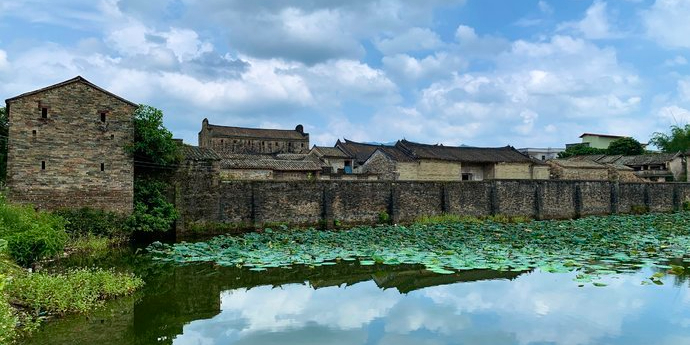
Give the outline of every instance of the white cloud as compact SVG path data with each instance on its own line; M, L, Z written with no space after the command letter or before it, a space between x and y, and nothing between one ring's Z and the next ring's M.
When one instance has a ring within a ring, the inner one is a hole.
M690 36L686 34L690 31L690 21L687 20L690 18L690 2L682 0L656 0L654 4L647 10L642 13L643 21L646 27L646 31L648 36L662 45L673 48L690 48Z
M0 49L0 71L8 68L9 66L9 62L7 59L7 54L4 50Z
M438 34L430 29L424 28L414 27L403 33L389 38L380 39L375 42L377 48L385 55L391 55L399 53L403 53L412 51L429 50L435 49L441 47L443 44Z
M417 59L405 54L399 54L392 56L385 56L382 60L385 69L390 77L401 83L410 83L420 81L436 80L452 76L453 74L466 67L467 63L457 55L443 52Z
M670 67L684 66L688 63L687 59L684 56L678 55L674 57L675 58L665 60L664 65Z
M657 116L662 125L663 131L667 130L668 126L674 125L683 126L690 123L690 110L676 105L671 105L660 108L657 113Z
M554 10L553 9L553 8L547 1L541 0L538 3L538 7L541 12L545 14L552 14Z
M570 29L574 29L580 33L585 37L589 39L607 39L619 37L620 33L616 33L609 22L609 15L607 11L607 2L596 0L587 10L585 16L583 19L577 22L568 22L564 23L559 26L559 30Z

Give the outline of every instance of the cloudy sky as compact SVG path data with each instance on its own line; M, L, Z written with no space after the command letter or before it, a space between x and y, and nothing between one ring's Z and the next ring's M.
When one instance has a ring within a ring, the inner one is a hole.
M337 138L384 142L403 138L419 142L486 146L555 147L578 141L582 132L630 135L645 143L652 133L690 120L690 0L419 0L147 0L0 0L0 98L7 98L79 75L132 101L152 105L165 111L167 127L188 143L195 143L203 117L216 124L272 128L293 128L300 122L311 135L312 144L333 145Z

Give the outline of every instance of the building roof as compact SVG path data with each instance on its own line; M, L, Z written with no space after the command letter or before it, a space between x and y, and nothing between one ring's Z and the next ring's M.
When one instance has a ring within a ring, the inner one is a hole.
M215 151L209 148L205 148L196 146L186 145L182 145L182 153L186 160L198 161L207 160L220 160L221 158Z
M81 76L76 77L68 80L52 85L39 89L21 94L17 96L8 99L4 102L8 103L15 100L39 93L71 84L76 82L80 82L121 101L129 105L134 107L138 107L138 104L132 102L125 99L102 88L90 82Z
M358 164L363 164L375 151L379 150L395 161L404 162L413 162L414 158L409 155L398 147L397 146L393 146L377 144L368 144L355 142L347 139L343 142L339 140L337 141L336 146L342 149L346 153L355 158Z
M271 158L259 157L254 156L253 159L237 159L225 158L220 162L221 169L254 169L280 171L321 171L322 169L321 164L312 160L304 160L300 161L290 160L283 160Z
M626 138L627 136L612 135L606 134L585 133L584 133L579 137L582 138L586 136L593 136L611 138Z
M413 158L465 162L488 163L534 163L534 160L521 153L514 148L510 146L494 148L460 147L414 143L406 140L401 140L395 146L407 151Z
M634 155L629 156L619 155L586 155L573 157L572 160L584 160L591 161L603 164L611 164L629 166L658 165L662 165L680 156L680 153L648 153L650 154Z
M555 164L562 167L567 168L594 169L607 169L606 165L598 163L594 161L583 159L574 159L571 158L567 159L560 159L550 160L549 163Z
M336 147L315 146L311 149L317 151L322 155L322 156L332 158L344 158L342 159L352 158L340 148Z
M208 130L210 135L214 137L239 137L265 139L272 140L270 139L289 140L304 140L308 139L308 133L298 130L302 128L300 124L294 130L272 129L252 128L248 128L207 124L207 120L204 120L205 125Z

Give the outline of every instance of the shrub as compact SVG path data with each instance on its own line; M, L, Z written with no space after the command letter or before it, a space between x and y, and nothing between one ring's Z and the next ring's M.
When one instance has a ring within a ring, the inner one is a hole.
M16 325L18 320L14 313L14 311L10 304L4 289L6 279L4 275L0 273L0 344L8 344L12 342L16 335Z
M682 210L685 211L690 211L690 200L687 200L682 202Z
M378 217L379 223L384 224L386 224L390 222L390 218L389 214L385 211L381 211L380 213L379 211Z
M643 205L632 205L631 208L630 212L633 214L638 215L649 213L649 209L647 206Z
M16 277L8 284L8 292L11 298L30 309L35 316L45 312L51 314L63 314L71 312L83 313L98 306L107 299L130 294L143 285L143 281L131 274L117 273L111 270L95 269L79 269L60 274L47 274L43 273L27 274Z
M131 231L152 232L164 232L170 230L178 215L173 204L167 201L165 196L165 192L169 185L164 182L154 179L142 178L135 180L135 193L134 198L135 202L133 214L127 219L127 225Z
M124 224L125 217L116 213L88 208L82 208L78 209L62 209L54 212L66 220L65 227L66 232L73 237L79 237L89 235L95 235L111 237L116 237L126 235L127 230Z
M9 255L20 265L28 266L37 261L61 253L64 249L68 237L64 229L64 219L51 213L34 210L31 206L13 205L0 200L0 238L6 240Z

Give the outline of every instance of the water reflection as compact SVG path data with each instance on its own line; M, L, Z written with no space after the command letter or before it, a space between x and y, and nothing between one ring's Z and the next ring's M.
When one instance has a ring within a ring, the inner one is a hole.
M404 266L367 267L354 264L343 265L310 269L277 269L267 273L202 265L181 267L167 266L146 266L137 268L147 279L147 286L138 296L108 304L107 308L89 317L77 316L51 323L31 341L36 344L95 343L107 338L109 344L461 344L690 344L690 292L684 278L665 277L663 286L644 286L640 283L655 273L647 269L636 274L605 278L608 287L600 288L589 285L581 288L573 281L574 274L552 274L537 272L510 273L473 271L447 276L436 275L416 267Z

